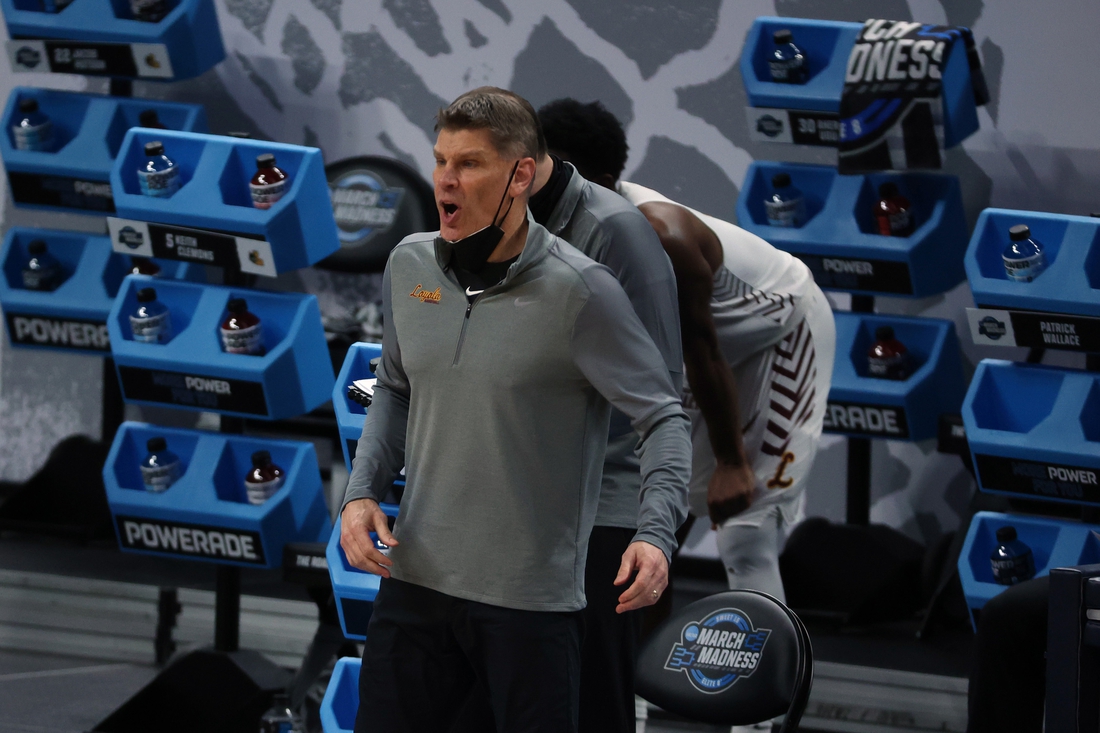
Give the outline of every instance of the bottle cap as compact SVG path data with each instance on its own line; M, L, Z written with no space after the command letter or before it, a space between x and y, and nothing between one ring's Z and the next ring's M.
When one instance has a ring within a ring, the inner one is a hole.
M1000 528L996 532L996 538L998 542L1003 543L1015 541L1017 538L1017 532L1014 526L1005 526Z
M47 244L42 240L35 240L30 242L27 247L28 253L35 256L43 254L47 251Z
M782 30L775 31L773 35L774 42L777 44L784 44L791 43L793 40L792 32L788 29L780 29Z
M269 451L265 450L261 450L253 453L251 457L252 464L254 468L260 468L269 465L271 462L271 457Z
M20 101L18 107L20 112L27 113L32 113L38 111L39 107L37 100L32 98L27 98Z
M158 126L160 123L156 110L152 109L147 109L140 112L139 117L139 126L148 128Z
M885 199L892 198L899 195L899 190L895 182L885 182L880 185L878 190L880 198Z
M791 180L790 175L786 173L777 173L772 178L772 185L776 188L781 188L791 185Z
M147 288L143 288L137 291L136 298L139 303L143 303L155 301L157 297L156 290L148 286Z
M1021 224L1013 226L1009 230L1010 241L1022 241L1030 238L1030 228L1026 225Z
M147 448L149 452L154 453L163 451L167 449L166 439L163 437L152 437L147 442Z
M881 326L875 329L875 337L877 341L889 341L895 339L895 334L893 328L890 326Z
M231 313L242 313L247 312L247 305L245 299L241 298L233 298L228 301L227 307L227 311Z
M269 153L258 155L256 159L257 168L262 169L275 167L275 155Z
M164 155L164 150L163 143L159 141L155 141L144 144L144 152L146 156Z

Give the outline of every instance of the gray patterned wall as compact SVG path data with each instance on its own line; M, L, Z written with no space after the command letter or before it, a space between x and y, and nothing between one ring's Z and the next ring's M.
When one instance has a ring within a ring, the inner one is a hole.
M871 16L970 25L981 50L994 100L980 112L982 130L948 155L948 170L962 177L969 216L990 205L1083 214L1100 207L1100 148L1095 121L1100 118L1092 29L1100 26L1100 6L1092 0L1057 0L1039 5L1021 0L711 0L297 0L216 0L229 59L200 80L167 86L138 84L137 94L205 102L214 131L247 130L261 137L320 146L329 160L367 153L394 156L430 174L433 112L462 91L483 84L511 87L537 105L561 96L600 100L627 124L631 156L624 176L714 215L732 219L740 183L754 158L831 163L836 154L749 142L744 113L745 99L737 64L745 32L759 14L860 21ZM96 432L99 378L89 359L28 356L0 347L0 479L28 476L56 439L75 430ZM875 447L875 517L925 539L953 527L972 487L957 458L938 455L929 444L878 443ZM843 515L844 442L826 438L809 504L813 512L837 518ZM961 325L971 295L964 284L948 295L917 302L881 299L881 310L951 318ZM364 280L306 272L300 282L334 305L372 299ZM984 356L1019 359L1021 354L1003 350L985 352L966 346L971 363ZM82 81L41 78L33 84L81 86ZM7 208L5 224L27 217ZM0 93L14 82L0 76Z

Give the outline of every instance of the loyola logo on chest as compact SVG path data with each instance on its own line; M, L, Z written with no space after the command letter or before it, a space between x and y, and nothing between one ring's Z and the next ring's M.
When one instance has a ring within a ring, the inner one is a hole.
M423 303L429 303L438 304L441 300L441 290L438 286L434 291L429 291L423 288L422 284L417 284L410 294L410 297L417 298Z

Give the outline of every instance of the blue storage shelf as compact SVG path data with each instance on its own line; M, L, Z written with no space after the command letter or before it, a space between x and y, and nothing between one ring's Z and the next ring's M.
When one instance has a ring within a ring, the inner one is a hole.
M265 439L170 428L125 421L116 434L103 471L104 482L121 550L125 551L242 566L274 568L281 567L283 546L289 542L326 542L330 537L331 523L325 501L315 452L312 443ZM144 490L138 464L147 455L146 442L153 437L165 437L169 450L179 455L185 473L165 492L155 493ZM274 462L285 470L285 484L261 506L248 503L242 479L251 468L250 455L257 450L269 450Z
M1100 317L1100 220L1094 218L992 208L982 211L965 255L966 274L976 303L982 307L1009 308ZM1030 227L1033 238L1044 246L1048 268L1030 283L1010 281L1005 274L1001 253L1009 243L1008 229L1017 224L1025 224Z
M128 128L138 126L141 110L154 109L162 123L172 129L206 133L207 127L205 113L201 105L123 98L21 87L16 87L9 96L3 118L4 134L0 136L0 150L8 176L13 201L17 206L54 211L80 211L99 214L115 211L110 185L110 172ZM17 117L19 103L26 99L36 99L41 110L52 120L55 143L53 152L19 150L14 147L11 129Z
M740 70L750 107L799 110L838 114L851 50L862 27L862 23L771 17L760 17L755 20L747 35L740 61ZM945 147L953 147L977 130L979 126L965 44L959 41L953 44L951 53L943 70L943 100ZM791 29L794 42L805 54L809 68L809 80L804 84L789 84L772 82L766 58L774 46L773 33L781 29Z
M1091 505L1100 504L1100 376L1094 373L986 359L979 364L963 403L962 414L979 488L984 491L1051 501Z
M997 545L996 530L1005 526L1015 527L1020 540L1032 549L1037 577L1047 576L1052 568L1069 567L1100 562L1100 527L1062 520L988 512L979 512L972 518L958 562L958 569L972 623L976 629L976 613L991 599L1009 587L995 583L993 579L990 557Z
M5 236L0 251L3 275L0 279L0 306L3 310L11 345L19 347L54 349L92 353L109 354L110 348L107 320L115 296L131 265L130 258L113 252L107 237L60 231L12 227ZM29 257L27 245L38 238L45 241L51 254L61 263L65 278L58 288L48 292L27 290L22 287L22 267ZM158 278L148 278L151 284L172 279L200 280L204 275L203 269L185 263L157 261L162 270Z
M59 13L43 13L40 0L0 0L11 40L8 44L13 72L54 72L166 81L186 79L200 75L224 59L225 52L213 0L174 0L174 8L157 23L136 20L131 13L128 0L75 0Z
M364 640L375 597L379 589L380 576L362 571L350 565L340 543L341 518L338 517L328 542L326 556L341 626L347 639ZM390 517L397 517L399 506L391 504L381 504L383 511ZM376 536L371 532L372 537L377 542Z
M236 260L244 272L270 276L311 265L340 248L321 150L315 148L210 135L136 128L126 133L110 177L118 218L109 220L116 250L125 251L145 244L147 240L130 241L117 235L124 225L149 235L153 252L162 257L193 259L225 266ZM167 155L181 168L182 187L168 199L141 195L136 170L145 160L143 144L162 140ZM262 153L274 153L278 165L292 180L282 199L266 210L254 208L248 184L256 170L255 158ZM182 228L183 234L200 238L191 249L182 252L164 237L163 226L142 230L142 221Z
M758 161L750 165L737 204L738 225L803 260L814 273L815 281L824 289L867 294L924 297L949 290L964 279L963 257L967 240L967 227L958 180L953 176L926 173L882 174L840 176L834 167ZM895 181L903 195L910 199L916 228L908 238L878 235L873 213L879 184ZM769 226L763 201L772 193L771 177L780 172L789 173L794 186L803 192L807 221L799 229Z
M128 316L137 308L136 291L151 284L145 279L129 276L124 280L108 318L112 353L118 370L124 398L131 402L213 412L244 417L278 419L307 413L329 400L334 379L316 297L297 293L281 293L163 281L154 283L159 298L171 311L173 337L166 345L134 342ZM226 305L231 297L243 297L263 324L266 355L258 356L224 353L218 329L227 316Z
M372 359L381 356L381 344L363 343L355 343L349 348L333 389L332 400L337 421L345 461L350 474L357 443L362 433L367 409L347 398L347 388L353 381L373 377L369 364Z
M345 657L338 660L329 681L320 709L320 716L324 733L352 733L359 706L359 678L362 662L360 658Z
M825 423L825 431L852 436L918 441L936 436L939 414L958 411L965 392L965 384L958 343L953 323L947 320L836 312L835 316L837 339L836 357ZM904 382L868 376L866 355L874 340L874 331L885 324L893 327L897 338L907 347L914 366L912 374Z

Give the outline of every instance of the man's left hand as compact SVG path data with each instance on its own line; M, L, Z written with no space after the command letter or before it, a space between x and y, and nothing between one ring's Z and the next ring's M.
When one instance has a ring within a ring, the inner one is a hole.
M652 605L657 601L668 585L668 562L663 551L655 546L644 541L635 541L629 545L623 556L619 571L614 581L615 586L624 585L635 571L637 572L634 582L620 595L616 613L622 613Z

